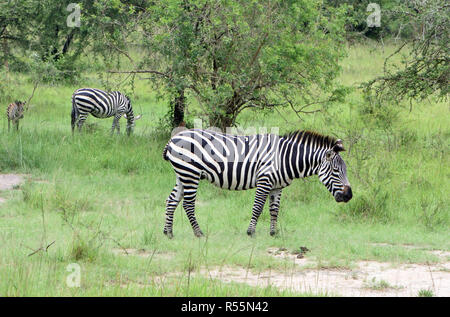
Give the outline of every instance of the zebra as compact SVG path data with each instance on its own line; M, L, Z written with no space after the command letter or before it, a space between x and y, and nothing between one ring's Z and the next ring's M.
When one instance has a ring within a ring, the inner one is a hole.
M135 117L132 108L130 99L126 96L118 91L106 92L99 89L91 88L80 88L75 91L72 96L72 110L71 117L72 135L74 132L75 125L77 125L79 130L80 131L89 113L98 118L106 118L114 116L111 132L112 135L117 128L117 133L120 133L120 126L119 121L123 114L127 120L127 134L130 135L135 124L135 121L141 117L140 115Z
M19 128L19 120L23 118L24 108L25 102L17 101L15 101L15 102L8 105L6 114L8 119L8 131L10 131L10 124L12 120L13 125L15 125L17 131Z
M342 140L309 131L295 131L282 136L274 134L263 134L240 136L200 129L192 129L179 132L172 137L163 150L163 158L170 162L176 174L176 183L166 202L166 208L164 232L169 238L173 237L172 229L174 211L183 198L183 206L195 235L200 238L203 234L194 215L197 190L200 179L206 179L220 188L231 190L245 190L257 187L252 210L252 214L247 234L253 237L257 222L266 201L269 197L270 223L270 235L275 236L282 189L290 184L295 179L316 175L338 202L348 202L352 197L352 190L346 174L346 165L340 155L340 151L345 151Z

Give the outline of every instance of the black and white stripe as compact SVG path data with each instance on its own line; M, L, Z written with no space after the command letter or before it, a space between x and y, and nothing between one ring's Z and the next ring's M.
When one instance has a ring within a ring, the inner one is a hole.
M20 101L15 101L15 102L8 105L7 109L6 114L8 121L8 131L10 131L10 122L11 124L11 121L18 131L19 127L19 120L23 118L24 114L24 107L25 103Z
M128 97L118 91L108 92L92 88L82 88L75 91L72 97L72 133L74 130L76 124L80 131L89 113L90 114L97 118L108 118L114 116L111 133L113 133L116 128L118 133L120 133L120 126L119 121L122 116L125 115L127 120L127 135L131 133L135 123L135 119L131 103Z
M338 202L351 200L352 194L350 185L347 179L345 164L338 152L343 151L342 141L312 132L304 131L299 131L283 136L268 134L239 136L206 130L194 129L183 131L173 136L163 151L163 158L171 162L176 174L176 184L166 202L166 217L164 233L172 237L173 214L182 198L183 206L196 236L203 236L195 217L195 200L198 186L200 179L206 179L217 186L228 190L244 190L257 187L250 224L247 231L249 235L254 234L258 218L268 197L271 219L270 232L273 236L276 231L276 225L282 189L292 183L293 179L316 175L333 195Z

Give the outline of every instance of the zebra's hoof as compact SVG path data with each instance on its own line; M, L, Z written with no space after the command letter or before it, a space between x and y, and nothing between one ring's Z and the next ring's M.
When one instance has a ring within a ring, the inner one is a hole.
M164 234L170 239L174 238L173 237L173 233L172 232L168 232L165 230L164 229Z
M196 237L198 237L199 238L204 236L204 234L200 231L198 231L194 233Z
M270 231L270 235L273 236L274 236L278 233L275 231Z
M254 228L253 230L249 229L247 231L247 235L253 237L255 233L255 232Z

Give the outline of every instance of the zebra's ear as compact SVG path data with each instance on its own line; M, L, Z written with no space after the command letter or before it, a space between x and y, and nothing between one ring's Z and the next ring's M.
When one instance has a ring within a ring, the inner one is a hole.
M335 142L335 146L334 144L333 149L336 153L343 151L345 151L345 147L344 149L342 141L343 140L339 139Z
M142 115L138 115L135 117L135 121L141 119Z

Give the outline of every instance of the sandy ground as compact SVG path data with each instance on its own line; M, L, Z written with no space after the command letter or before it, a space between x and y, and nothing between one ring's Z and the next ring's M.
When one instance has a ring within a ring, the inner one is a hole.
M26 175L16 174L0 174L0 191L5 190L9 190L14 189L14 187L19 185L23 182Z
M306 256L307 252L293 254L284 249L271 248L267 251L269 255L288 261L294 264L291 269L284 272L277 270L255 272L242 267L230 266L203 268L191 274L220 280L226 283L232 282L243 283L257 287L265 287L269 286L276 287L282 290L289 290L299 292L307 292L319 295L358 297L403 297L418 296L419 291L430 291L435 296L450 297L450 263L448 259L450 252L438 250L428 251L442 258L443 262L436 264L405 264L393 265L392 263L372 261L358 261L353 269L333 268L319 268L316 262ZM113 250L114 254L124 256L138 256L146 258L157 257L171 258L174 254L157 253L136 249L118 249ZM158 284L179 279L186 275L181 272L175 272L159 277L154 276L149 280ZM139 287L150 286L150 284L138 284ZM122 287L130 286L129 283L123 283Z
M418 264L403 264L395 266L391 263L372 261L358 261L355 269L313 269L315 262L304 257L299 259L295 254L290 254L286 251L276 251L270 248L267 253L277 257L282 257L297 264L289 272L265 271L257 274L242 267L231 267L227 266L219 268L201 269L200 274L215 279L219 279L225 282L232 282L245 283L252 286L264 287L271 286L299 292L310 292L314 294L363 297L383 296L396 297L418 296L420 290L430 290L434 296L441 296L446 297L450 296L450 262L426 265ZM445 260L448 255L447 251L431 251Z
M22 184L27 175L17 174L0 174L0 191L3 191L10 190L14 189L21 184ZM6 198L0 197L0 205L5 202L6 202Z

